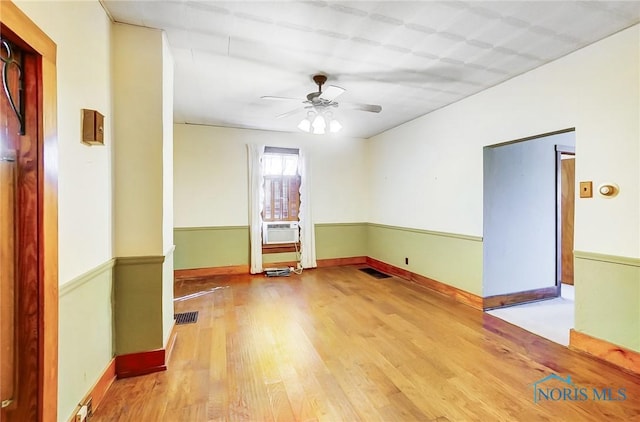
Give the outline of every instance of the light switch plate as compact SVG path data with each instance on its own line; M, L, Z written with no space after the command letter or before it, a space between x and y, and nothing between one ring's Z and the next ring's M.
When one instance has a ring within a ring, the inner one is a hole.
M592 187L592 181L583 181L585 182L580 182L580 198L590 198L593 196Z

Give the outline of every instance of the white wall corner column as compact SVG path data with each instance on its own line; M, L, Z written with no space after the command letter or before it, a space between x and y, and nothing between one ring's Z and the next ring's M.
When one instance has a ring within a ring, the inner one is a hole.
M173 61L165 34L157 30L122 24L114 24L112 44L113 64L114 176L114 211L116 271L115 285L116 317L116 355L146 352L165 347L173 325L173 126L172 118L173 102ZM159 299L140 301L143 297ZM118 315L128 315L126 322Z

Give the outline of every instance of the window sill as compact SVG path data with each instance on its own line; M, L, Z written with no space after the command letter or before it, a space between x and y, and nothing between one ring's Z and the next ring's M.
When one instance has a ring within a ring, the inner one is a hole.
M288 243L286 244L268 244L270 245L262 244L262 253L265 254L277 253L296 252L296 243ZM300 245L298 242L297 247L298 252L300 249Z

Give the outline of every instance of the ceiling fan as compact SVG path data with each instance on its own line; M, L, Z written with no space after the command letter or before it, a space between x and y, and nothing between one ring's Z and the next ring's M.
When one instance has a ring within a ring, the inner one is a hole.
M318 85L318 91L307 94L306 99L272 96L262 96L261 99L283 101L301 101L304 105L288 112L276 116L276 118L284 118L296 114L305 109L312 110L318 113L321 113L340 106L341 108L378 113L383 109L380 105L376 105L353 103L338 103L335 99L346 91L345 89L334 85L329 85L323 92L322 88L327 80L327 76L323 74L315 74L312 79Z

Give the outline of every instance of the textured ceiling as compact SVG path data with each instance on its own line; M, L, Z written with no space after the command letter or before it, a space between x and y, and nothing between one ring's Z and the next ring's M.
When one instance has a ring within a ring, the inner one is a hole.
M319 71L329 76L328 85L337 85L347 90L337 101L382 105L380 114L338 108L334 113L344 126L341 134L367 138L514 77L640 22L640 1L407 1L364 1L344 2L322 1L118 1L103 0L103 4L115 21L165 30L175 59L174 122L293 132L304 114L301 101L264 101L260 96L280 96L304 99L307 93L318 90L310 77ZM298 108L301 113L279 119L275 116Z

